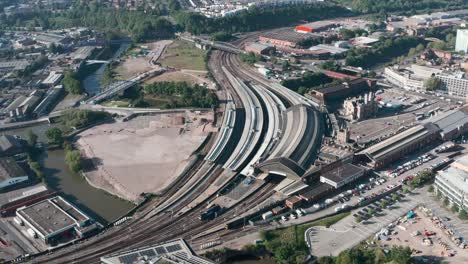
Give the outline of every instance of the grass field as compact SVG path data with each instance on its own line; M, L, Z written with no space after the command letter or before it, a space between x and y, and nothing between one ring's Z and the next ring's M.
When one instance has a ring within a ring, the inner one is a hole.
M206 51L196 48L192 43L185 41L179 40L175 40L166 50L161 60L160 61L162 66L166 66L173 67L179 69L202 70L206 70L204 58Z

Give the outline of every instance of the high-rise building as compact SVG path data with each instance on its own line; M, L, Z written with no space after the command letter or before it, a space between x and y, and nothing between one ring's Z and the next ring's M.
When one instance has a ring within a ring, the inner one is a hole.
M439 171L435 179L435 189L446 197L447 197L451 204L455 204L460 209L468 210L468 155L465 155L453 163L446 169Z
M457 32L456 43L455 50L458 51L468 52L468 30L464 30L458 29Z

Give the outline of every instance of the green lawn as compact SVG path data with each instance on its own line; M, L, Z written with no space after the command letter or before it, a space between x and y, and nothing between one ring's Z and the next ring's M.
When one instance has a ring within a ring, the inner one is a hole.
M189 42L180 40L175 40L166 50L161 60L161 65L166 66L173 67L179 69L202 70L206 70L205 62L204 58L206 51L196 48L194 44Z
M265 231L261 234L262 238L265 242L264 243L265 248L274 255L274 259L276 263L285 264L302 263L308 253L308 249L304 237L305 231L309 228L315 226L325 226L327 227L339 221L350 214L349 212L347 213L343 213L320 220L309 223L294 226L280 229Z

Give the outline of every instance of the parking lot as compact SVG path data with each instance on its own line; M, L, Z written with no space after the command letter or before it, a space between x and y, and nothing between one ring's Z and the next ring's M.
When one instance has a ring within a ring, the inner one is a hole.
M460 106L454 101L448 102L444 99L435 96L395 89L385 89L383 92L376 95L378 101L390 106L402 105L399 111L391 110L392 107L385 107L379 111L378 117L349 124L351 132L350 138L358 142L364 143L388 137L392 135L404 127L412 126L417 123L416 114L429 114L434 110L448 110Z
M415 257L424 261L432 263L443 259L452 263L468 263L468 249L459 248L435 223L438 221L433 221L419 208L414 211L416 217L412 218L402 218L400 222L396 223L396 228L386 236L384 236L386 240L380 242L382 246L408 246L413 249L413 253Z
M315 256L326 256L331 255L336 256L342 251L355 246L367 238L372 236L381 229L397 219L401 216L417 206L421 201L419 198L419 193L416 193L407 195L398 202L374 214L374 216L360 223L356 223L354 215L349 216L328 228L320 227L313 227L306 231L306 238L311 249L311 253ZM355 214L362 209L352 211L352 215Z
M15 224L12 217L7 218L0 218L0 259L10 260L20 255L31 253L36 253L45 249L46 249L44 245L41 245L38 241L34 241L26 232L22 232Z

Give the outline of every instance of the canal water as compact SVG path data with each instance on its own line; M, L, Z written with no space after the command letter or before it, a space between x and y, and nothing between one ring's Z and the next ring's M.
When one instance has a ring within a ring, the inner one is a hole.
M127 201L122 200L103 191L97 189L89 185L84 178L70 171L65 161L65 154L63 149L51 150L44 153L42 161L44 168L45 179L47 184L50 188L59 192L62 196L76 205L82 210L95 219L104 224L115 220L130 210L134 205ZM46 142L45 131L50 128L59 125L53 124L43 123L32 127L10 130L0 132L3 134L17 135L26 138L28 131L30 130L37 134L40 142Z
M83 81L83 86L85 90L88 94L93 95L97 93L101 90L101 86L100 83L107 65L106 64L102 64L94 73L86 77ZM118 58L119 57L130 47L130 43L122 43L111 58L108 60L113 60Z

